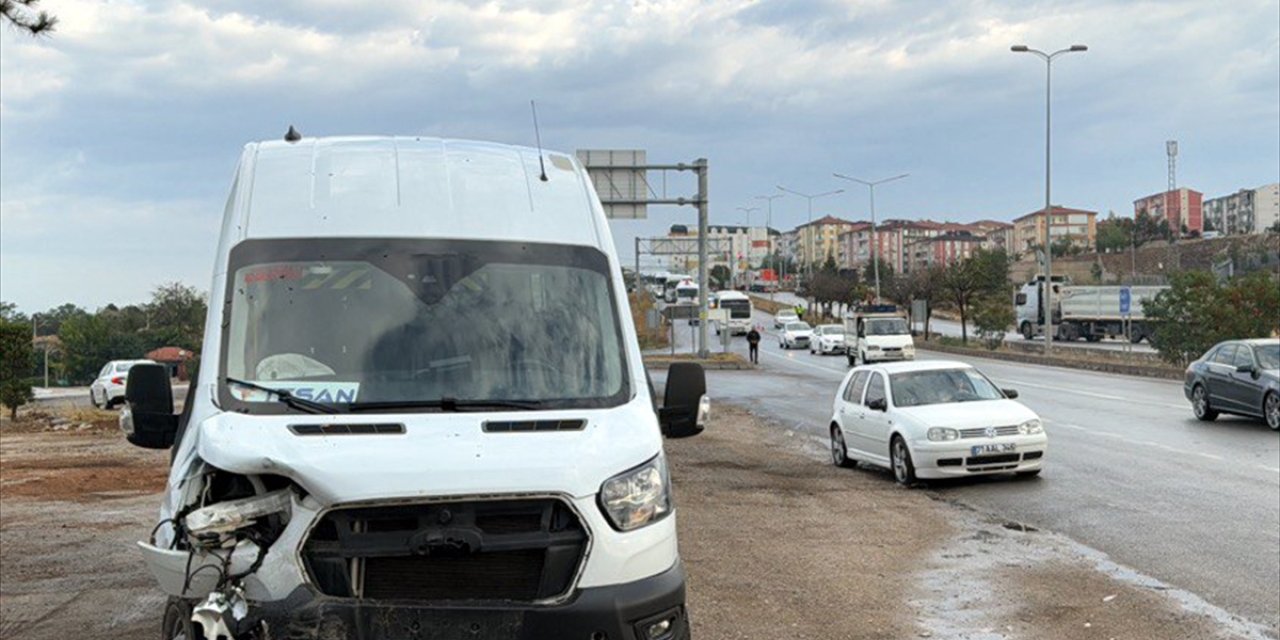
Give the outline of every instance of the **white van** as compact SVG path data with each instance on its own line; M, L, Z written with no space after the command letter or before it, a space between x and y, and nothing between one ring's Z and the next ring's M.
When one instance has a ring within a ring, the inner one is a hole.
M913 360L915 355L914 344L907 321L894 305L865 305L845 316L844 323L845 331L844 346L849 366L876 362Z
M675 511L662 439L700 433L708 408L702 369L682 362L670 369L664 408L655 410L609 228L589 178L572 155L485 143L419 138L337 138L249 144L242 155L224 215L207 319L202 364L181 415L175 415L167 376L159 365L136 365L129 378L122 426L134 445L173 449L171 470L156 529L138 548L168 600L162 638L196 638L688 638L684 574L677 551Z

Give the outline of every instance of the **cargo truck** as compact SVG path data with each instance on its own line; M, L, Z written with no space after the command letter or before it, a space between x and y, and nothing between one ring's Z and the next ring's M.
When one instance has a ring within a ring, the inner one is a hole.
M1053 307L1054 339L1071 341L1083 338L1092 343L1105 338L1127 338L1134 343L1152 339L1153 329L1144 312L1146 302L1152 299L1168 286L1115 286L1069 285L1066 280L1055 277L1052 283L1054 288L1051 303ZM1022 286L1015 299L1016 320L1019 331L1027 340L1044 333L1043 276Z

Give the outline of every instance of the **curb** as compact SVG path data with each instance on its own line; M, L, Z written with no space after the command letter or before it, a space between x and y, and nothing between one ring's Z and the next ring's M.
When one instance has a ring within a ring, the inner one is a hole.
M689 358L655 358L645 357L643 361L646 368L662 370L677 362L691 362L701 364L704 370L752 370L757 368L745 361L731 361L701 360Z
M929 341L922 341L917 344L917 349L975 357L1039 365L1078 369L1107 373L1174 380L1182 380L1184 376L1183 370L1165 366L1094 361L1064 358L1047 358L1038 355L947 346Z

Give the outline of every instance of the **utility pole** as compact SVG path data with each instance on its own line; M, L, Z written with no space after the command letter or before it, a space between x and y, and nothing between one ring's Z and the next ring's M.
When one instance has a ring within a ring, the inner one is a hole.
M813 239L812 218L813 213L812 209L813 199L844 193L843 189L814 194L807 194L778 185L777 188L781 191L802 197L807 200L808 221L801 234L802 241L807 234L809 240L806 244L805 256L806 268L806 278L812 278L812 264L816 256L816 247Z
M707 346L708 283L707 247L708 243L708 161L704 158L699 158L693 162L697 174L698 186L697 200L699 237L698 249L699 255L698 275L699 279L699 290L698 357L704 359L708 357L709 353Z
M878 237L876 233L876 223L874 190L877 185L908 177L907 173L875 181L869 181L833 172L834 177L859 183L868 186L870 195L871 243L871 260L873 264L875 287L875 298L876 304L881 304L881 292L878 247Z
M1057 57L1068 53L1088 51L1086 45L1073 45L1066 49L1059 50L1050 54L1022 45L1013 45L1010 50L1016 53L1033 53L1046 62L1046 123L1045 138L1046 142L1045 153L1045 206L1044 210L1045 224L1045 274L1043 299L1045 318L1045 326L1044 331L1046 356L1052 349L1053 334L1052 250L1051 159L1051 79L1052 61Z
M772 228L772 203L774 199L785 197L782 193L772 195L761 195L755 196L755 199L767 200L767 208L765 232L767 244L767 255L772 258L775 254L771 236ZM770 301L774 301L774 288L781 285L781 275L777 275L779 279L776 287L770 289Z

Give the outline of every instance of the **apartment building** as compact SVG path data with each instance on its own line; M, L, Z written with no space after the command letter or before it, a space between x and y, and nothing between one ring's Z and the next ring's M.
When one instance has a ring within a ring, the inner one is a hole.
M1171 230L1176 234L1194 232L1199 233L1203 231L1203 193L1187 188L1180 188L1175 190L1149 195L1134 201L1134 216L1143 214L1167 221Z
M721 249L722 242L715 242L713 246L716 250L709 253L709 267L720 265L727 266L734 273L757 267L770 252L780 234L776 230L765 227L750 227L735 225L708 225L708 238L714 241L723 239L728 241L727 251ZM672 268L679 270L691 270L697 268L698 260L696 255L673 256L670 262ZM694 238L698 237L697 228L684 225L672 225L667 237Z
M849 231L856 223L828 215L800 226L796 230L796 260L802 265L811 265L816 268L824 264L829 256L835 259L840 255L838 245L840 234Z
M1050 221L1046 222L1044 209L1026 214L1013 220L1013 248L1008 251L1011 255L1018 257L1032 252L1044 243L1046 224L1050 227L1051 240L1056 243L1064 239L1084 250L1090 250L1095 246L1097 212L1053 205L1050 214Z
M936 265L945 267L970 258L975 250L984 247L987 238L967 230L948 230L940 234L915 240L906 246L904 253L905 271L910 272Z
M1252 189L1242 189L1233 194L1203 201L1202 210L1205 231L1215 231L1225 235L1234 235L1264 232L1280 221L1280 183L1275 183Z

